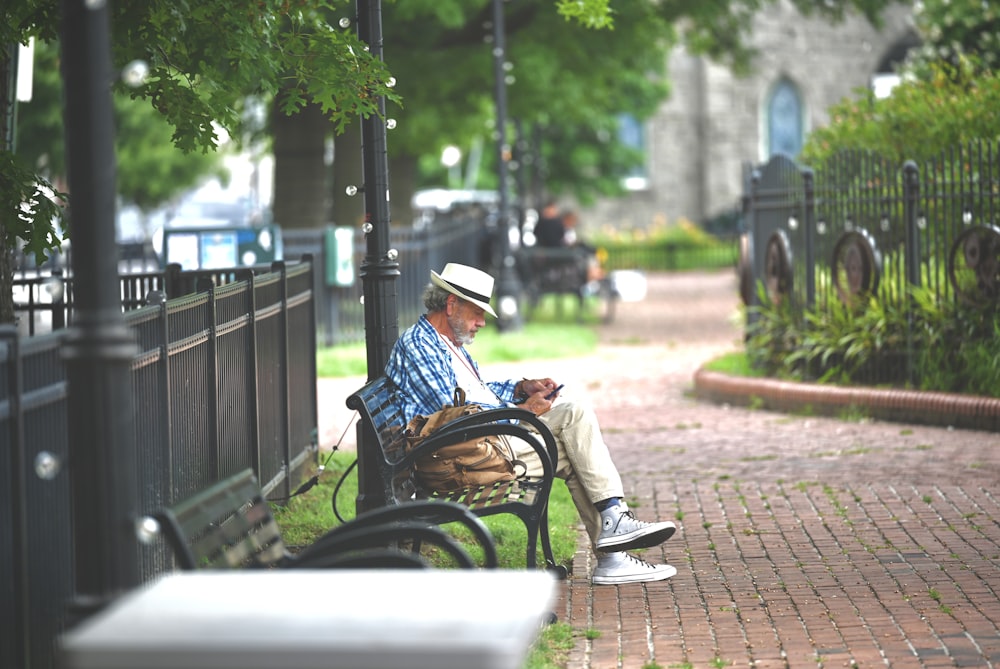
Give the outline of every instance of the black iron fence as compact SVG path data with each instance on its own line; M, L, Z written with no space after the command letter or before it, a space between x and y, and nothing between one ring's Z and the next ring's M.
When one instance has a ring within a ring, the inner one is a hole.
M330 227L323 229L287 229L283 231L285 256L292 259L308 255L314 259L314 293L318 342L324 347L365 341L364 309L359 271L367 250L363 228ZM479 266L498 275L496 227L486 215L469 215L463 210L459 216L437 215L430 224L419 227L391 227L389 246L397 252L401 271L397 286L399 325L405 328L422 313L421 295L432 269L440 270L446 262L459 262ZM600 250L605 270L635 269L645 271L663 271L735 266L739 257L738 238L727 228L705 245L661 241L641 243L629 242L603 244ZM62 262L22 271L15 280L15 303L21 335L33 335L72 325L74 304L73 283L61 268ZM183 295L198 289L198 282L208 285L234 281L255 272L266 271L266 267L219 271L182 272L179 265L170 265L163 271L146 269L148 262L127 264L122 260L120 279L122 307L127 310L137 309L166 296Z
M318 338L321 344L327 346L364 341L364 309L359 271L366 252L364 230L351 228L329 228L325 230L305 229L288 229L283 231L285 254L291 256L309 254L316 259L315 285ZM401 274L397 281L398 318L403 329L414 322L424 310L421 295L429 280L431 270L440 271L446 262L459 262L489 268L491 264L492 235L482 219L465 217L449 218L440 216L430 225L419 228L391 227L389 248L396 251Z
M296 264L277 263L266 272L188 272L173 279L201 285L202 291L127 311L125 318L139 345L132 366L139 513L148 514L246 467L253 468L269 497L287 497L299 481L298 470L316 458L317 424L313 263L307 258ZM66 367L61 356L65 330L26 339L10 326L0 329L0 630L0 667L53 667L53 642L65 623L74 586L74 550L70 508ZM144 580L172 566L171 558L161 541L142 546L136 558ZM71 287L64 316L72 323Z
M771 301L784 301L797 311L829 309L836 304L858 303L871 297L898 310L907 310L913 287L929 291L939 303L958 301L978 306L996 305L1000 294L1000 153L992 142L981 141L956 148L922 164L909 161L900 166L865 151L843 152L815 170L802 167L780 155L761 166L747 170L744 212L748 234L742 248L743 300L749 304L757 304L756 286L763 284ZM902 362L912 371L911 359ZM899 359L885 363L900 365Z

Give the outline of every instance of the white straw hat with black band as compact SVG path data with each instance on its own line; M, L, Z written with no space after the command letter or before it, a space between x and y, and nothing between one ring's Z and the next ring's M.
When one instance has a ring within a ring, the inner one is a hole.
M478 306L495 318L498 317L490 305L494 282L493 277L479 269L456 263L448 263L440 274L431 270L431 280L433 284L453 294Z

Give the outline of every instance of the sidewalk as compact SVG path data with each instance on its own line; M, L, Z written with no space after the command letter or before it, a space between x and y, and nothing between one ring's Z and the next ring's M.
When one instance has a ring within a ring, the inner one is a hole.
M667 582L614 587L590 585L591 557L585 543L578 550L571 579L564 585L561 617L576 629L600 632L593 641L579 635L568 666L572 669L675 667L1000 667L1000 434L885 422L849 423L831 418L795 416L696 401L689 396L694 372L700 364L734 344L738 334L728 317L737 307L735 283L728 275L651 276L649 300L642 304L623 304L601 351L610 363L589 386L607 441L625 480L630 502L642 519L679 519L679 532L663 546L643 552L648 560L675 564L679 573ZM623 345L630 324L643 345Z
M648 298L642 302L620 304L614 323L601 328L601 348L593 357L489 368L493 375L550 376L567 384L564 392L593 403L625 483L629 502L641 519L672 519L680 525L677 534L663 546L642 552L646 559L673 563L679 573L667 582L622 586L590 586L591 554L582 537L570 578L562 586L558 613L578 634L568 665L569 669L764 667L1000 667L1000 433L876 421L859 423L749 409L693 399L693 375L703 362L740 345L735 276L727 273L650 275ZM342 400L364 380L350 379L320 384L321 444L335 443L346 425ZM353 447L353 430L349 430L344 444Z

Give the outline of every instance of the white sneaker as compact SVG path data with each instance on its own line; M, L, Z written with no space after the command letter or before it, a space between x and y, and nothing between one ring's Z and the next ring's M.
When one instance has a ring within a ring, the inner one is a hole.
M676 574L676 568L668 564L654 565L623 552L616 552L599 556L597 565L592 576L592 583L596 585L611 585L658 581L668 579Z
M655 546L669 539L676 530L674 523L667 521L651 523L638 520L623 502L616 506L610 507L601 513L602 521L602 529L596 543L597 550L607 552L631 550Z

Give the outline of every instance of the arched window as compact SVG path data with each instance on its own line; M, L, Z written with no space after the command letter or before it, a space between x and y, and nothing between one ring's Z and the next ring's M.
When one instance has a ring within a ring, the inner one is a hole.
M803 143L803 111L801 99L797 87L787 79L781 79L773 89L767 106L768 156L780 153L793 158L800 153Z
M644 155L646 150L646 134L643 124L635 117L630 114L618 114L618 139L623 145ZM628 190L641 190L648 187L648 176L644 162L637 162L629 171L624 180L623 186Z

